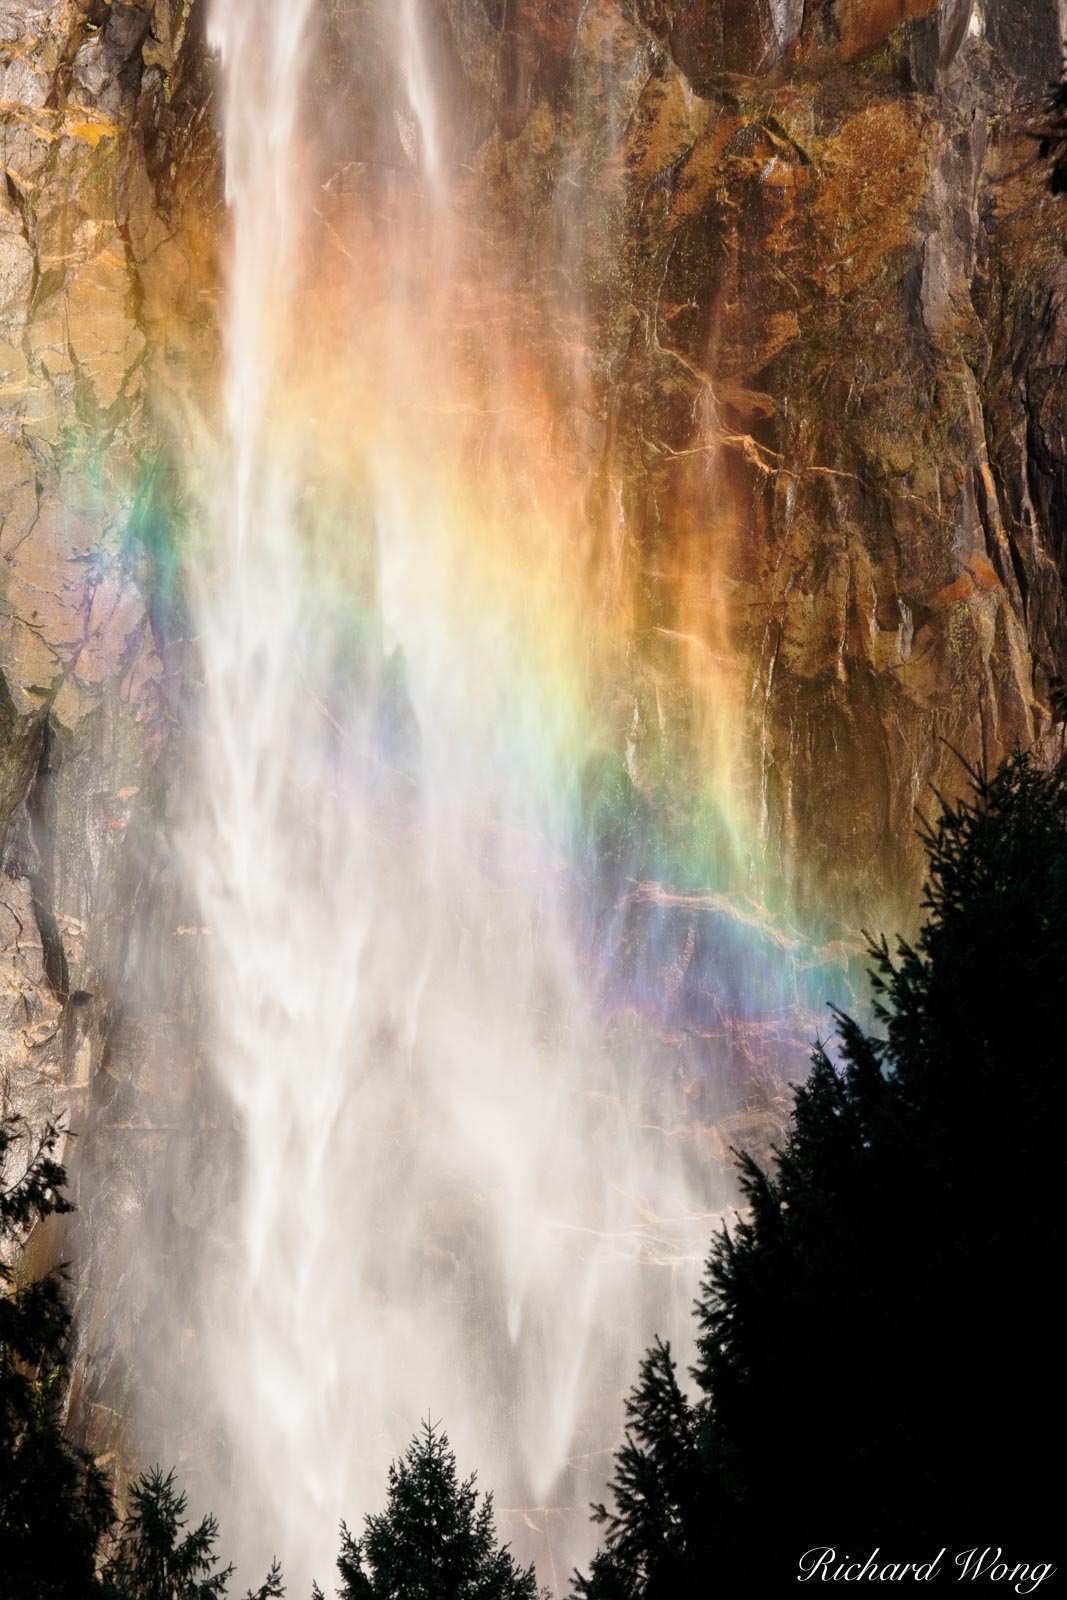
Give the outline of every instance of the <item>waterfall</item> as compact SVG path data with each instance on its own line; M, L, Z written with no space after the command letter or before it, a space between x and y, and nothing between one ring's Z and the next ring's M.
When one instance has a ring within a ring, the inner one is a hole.
M585 1506L603 1487L638 1357L654 1333L683 1334L716 1200L704 1142L640 1028L607 1024L613 952L626 940L626 860L605 887L598 833L606 771L630 787L668 724L659 679L632 666L641 593L622 480L597 466L587 361L567 330L587 315L581 283L532 328L516 242L498 228L455 151L463 119L422 0L379 8L375 58L327 73L339 50L312 0L216 0L210 31L221 74L231 240L225 308L224 424L192 589L203 678L196 704L197 778L184 847L204 926L213 1020L206 1053L239 1132L232 1259L202 1307L206 1361L235 1489L219 1509L249 1562L280 1554L294 1594L329 1578L338 1524L381 1506L387 1466L427 1414L444 1421L461 1462L495 1490L502 1529L557 1587L592 1544ZM690 662L692 719L726 782L733 686L721 650L693 638L682 595L670 627L647 630ZM697 948L695 912L665 922L647 882L638 908L652 941L645 963L672 1004ZM557 268L580 269L582 224L567 201L582 159L568 151L552 208ZM577 119L604 160L600 80L576 91ZM736 831L717 805L719 858L741 863ZM551 382L538 353L544 326L567 352ZM627 122L622 103L609 105L613 142Z

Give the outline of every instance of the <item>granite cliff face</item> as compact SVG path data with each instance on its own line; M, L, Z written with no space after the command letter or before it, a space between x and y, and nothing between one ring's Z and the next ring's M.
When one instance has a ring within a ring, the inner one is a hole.
M190 366L214 354L214 319L196 263L203 253L197 226L180 216L206 183L216 209L217 162L205 169L198 154L210 113L202 82L195 105L181 99L202 55L186 6L29 2L0 4L0 466L0 930L2 1103L35 1119L65 1111L80 1140L65 1151L93 1246L78 1249L80 1287L95 1308L114 1308L131 1266L146 1198L158 1180L168 1141L152 1127L175 1122L173 1105L193 1060L181 1022L186 968L162 839L181 650L160 508L170 489L163 419ZM172 135L180 131L183 171L173 165ZM122 1301L127 1334L139 1308Z
M995 762L1015 741L1057 743L1049 689L1067 673L1063 586L1066 497L1067 211L1047 194L1032 137L1065 25L1054 0L597 0L434 0L435 48L454 109L452 158L493 202L480 224L513 258L515 294L561 310L567 355L545 357L592 479L618 484L648 572L645 694L671 696L672 661L659 581L679 540L712 542L748 696L750 779L768 853L792 881L798 906L852 924L912 904L920 865L912 814L931 786L959 789L956 757ZM95 1440L120 1441L127 1366L146 1363L154 1269L143 1254L147 1211L171 1243L170 1272L186 1271L211 1205L207 1100L197 1074L192 924L166 846L169 796L181 770L177 713L189 659L169 529L181 521L184 396L211 378L217 354L218 241L224 222L201 4L0 0L0 576L1 1063L7 1099L37 1115L65 1103L80 1131L86 1345L99 1354L81 1395ZM411 133L401 112L383 136L374 11L323 4L318 72L347 84L346 118L332 138L336 167L411 164ZM694 460L712 444L719 463L717 504L708 506ZM581 218L568 256L559 246L564 204ZM565 395L575 358L586 376L580 407Z
M587 394L571 428L588 446L589 471L624 485L629 521L647 555L649 631L662 620L657 578L683 540L704 541L728 598L732 643L750 687L748 741L767 848L793 882L801 911L900 918L912 902L920 865L913 815L933 784L953 792L961 779L955 755L995 763L1012 744L1049 735L1049 683L1063 671L1064 216L1042 182L1032 131L1061 47L1056 5L1008 0L840 0L834 3L447 4L439 10L439 49L453 84L454 159L472 170L471 189L495 197L489 228L520 243L516 292L560 311L560 393L580 339ZM333 58L366 62L368 105L376 57L360 16L337 10ZM648 692L673 678L668 650L648 653ZM691 457L718 452L715 502ZM357 90L342 155L355 160L361 140ZM403 163L402 137L374 158Z

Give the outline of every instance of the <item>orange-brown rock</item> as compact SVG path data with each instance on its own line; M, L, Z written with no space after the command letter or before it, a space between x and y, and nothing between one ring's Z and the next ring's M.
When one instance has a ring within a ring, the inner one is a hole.
M180 0L100 4L80 0L0 0L0 637L0 1101L39 1123L63 1115L81 1136L63 1152L74 1173L101 1160L117 1188L136 1169L143 1198L158 1178L146 1138L132 1164L120 1143L93 1143L109 1084L126 1073L136 1086L136 1118L173 1121L173 1097L192 1055L171 1049L164 1091L144 1041L167 1031L161 1015L180 1009L176 996L152 987L153 945L182 918L164 905L155 845L172 731L175 639L164 600L165 565L150 552L160 483L167 480L165 435L159 423L174 366L184 369L213 319L192 279L197 230L180 226L179 212L202 176L195 129L203 126L203 93L191 110L185 99L189 78L202 70L196 19ZM95 1251L81 1255L82 1284L94 1279L107 1308L130 1259L112 1231L130 1208L103 1206ZM172 131L182 117L186 167L171 174ZM184 969L179 939L170 981L179 987ZM133 1005L149 1013L140 1031L128 1014Z
M835 19L840 35L840 56L845 61L855 60L880 48L902 24L927 17L938 10L940 0L836 0Z
M734 644L751 687L749 748L760 753L749 778L766 816L766 840L810 913L829 904L848 920L901 921L922 868L913 815L933 785L953 791L963 776L953 753L995 763L1013 743L1052 737L1049 680L1064 675L1065 318L1067 212L1048 191L1032 137L1060 40L1055 0L850 0L808 5L602 1L601 5L506 8L488 18L474 42L469 12L451 26L452 73L467 108L461 156L495 198L497 238L517 239L523 292L547 304L581 285L593 396L586 434L602 442L590 468L626 485L628 518L655 571L670 567L672 540L706 548L708 582L727 586ZM713 408L718 462L713 505L693 455L696 418ZM550 276L559 253L559 212L545 206L567 163L571 285ZM600 136L610 105L623 145L609 151ZM650 616L667 602L650 577Z

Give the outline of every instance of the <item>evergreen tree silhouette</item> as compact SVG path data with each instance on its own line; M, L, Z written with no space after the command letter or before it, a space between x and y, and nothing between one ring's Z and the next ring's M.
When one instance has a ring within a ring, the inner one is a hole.
M89 1456L65 1438L63 1408L71 1319L66 1303L63 1267L23 1283L14 1263L36 1223L74 1209L65 1195L66 1171L55 1155L60 1132L51 1123L36 1138L21 1117L9 1115L0 1120L0 1597L4 1600L218 1600L227 1594L232 1568L217 1571L215 1519L207 1516L195 1529L185 1532L185 1497L175 1489L173 1474L150 1471L131 1488L131 1513L118 1525L109 1484ZM280 1600L284 1590L276 1563L262 1586L246 1600Z
M233 1566L219 1569L216 1551L219 1527L214 1516L207 1515L192 1529L186 1521L186 1496L175 1488L173 1471L165 1475L158 1467L143 1474L130 1490L130 1508L117 1538L115 1551L105 1568L104 1583L108 1600L222 1600L228 1593ZM245 1600L279 1600L285 1593L277 1561L260 1589L248 1592Z
M156 1468L142 1475L130 1490L130 1507L118 1541L118 1548L107 1569L108 1580L117 1595L129 1600L216 1600L225 1594L233 1567L216 1571L217 1522L209 1515L188 1532L185 1519L186 1497L174 1487L174 1474Z
M386 1511L366 1517L362 1539L355 1538L343 1524L338 1569L342 1582L339 1600L539 1600L533 1568L517 1569L508 1549L497 1544L491 1494L479 1498L474 1475L460 1482L454 1454L444 1433L428 1421L407 1449L406 1454L389 1468Z
M682 1600L715 1592L772 1592L796 1579L803 1552L831 1544L842 1559L925 1562L940 1550L1002 1545L1016 1560L1048 1560L1059 1504L1046 1453L1061 1429L1058 1323L1052 1318L1050 1273L1063 1248L1063 1045L1067 996L1067 778L1019 753L993 778L971 773L972 791L924 832L929 862L922 931L914 946L872 943L876 1031L837 1014L837 1049L815 1048L811 1078L798 1092L791 1132L770 1173L740 1157L746 1214L714 1241L697 1308L696 1400L687 1407L660 1346L648 1357L629 1405L629 1439L616 1461L613 1511L593 1510L606 1529L604 1545L576 1592L589 1600ZM673 1446L663 1446L663 1422L673 1414ZM951 1555L936 1581L957 1581Z
M32 1282L21 1284L12 1262L36 1224L72 1208L62 1193L67 1175L55 1156L59 1133L51 1124L36 1138L22 1118L9 1114L0 1121L0 1591L6 1600L92 1600L97 1595L96 1558L99 1542L112 1524L113 1510L108 1484L87 1455L71 1446L63 1435L63 1397L70 1326L61 1267Z
M687 1562L685 1539L699 1505L698 1461L695 1448L696 1410L680 1387L669 1346L658 1339L641 1364L639 1380L626 1406L628 1426L625 1442L617 1457L613 1484L614 1512L602 1504L593 1507L593 1519L607 1529L611 1555L595 1557L591 1585L579 1584L579 1591L622 1600L641 1594L672 1594L684 1579Z

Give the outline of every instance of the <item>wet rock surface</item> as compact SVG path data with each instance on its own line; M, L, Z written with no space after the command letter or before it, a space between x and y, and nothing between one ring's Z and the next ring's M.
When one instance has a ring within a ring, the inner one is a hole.
M196 1122L188 1081L193 1054L169 1019L188 1002L179 898L167 869L166 824L182 641L159 485L171 482L165 413L196 352L214 352L214 319L200 296L210 252L190 214L217 210L218 165L201 71L202 55L188 5L46 2L0 5L0 691L0 1071L4 1104L31 1118L62 1117L76 1136L63 1150L81 1212L58 1249L76 1257L83 1334L104 1367L79 1374L79 1406L93 1444L110 1449L122 1435L126 1356L141 1310L131 1289L146 1249L142 1211L159 1185L174 1128ZM176 131L185 153L181 176L172 161ZM97 1391L111 1381L106 1410L95 1411ZM195 78L195 105L183 99Z
M643 689L624 713L642 727L649 794L665 759L650 731L661 713L685 720L671 645L671 566L704 562L706 628L717 600L729 616L728 648L746 685L747 809L762 818L761 845L809 927L901 926L912 913L922 863L914 817L932 790L958 791L964 760L995 764L1016 741L1055 740L1048 685L1063 673L1062 366L1065 212L1046 188L1034 140L1063 25L1054 0L837 0L826 4L626 3L474 6L448 0L432 7L436 79L446 104L440 122L477 235L506 262L515 324L523 325L599 495L621 494L627 526L646 568ZM320 73L346 82L345 124L334 131L336 181L374 194L377 170L412 170L419 138L389 69L383 20L339 7L324 28Z
M799 911L900 925L914 899L921 863L914 818L933 786L955 792L963 776L956 757L995 764L1013 744L1051 736L1050 680L1062 674L1063 620L1064 212L1047 191L1032 137L1060 45L1055 5L855 0L817 6L708 4L553 7L551 28L535 8L507 10L473 42L466 7L449 7L454 70L473 113L463 155L497 199L499 231L520 233L527 270L521 289L566 304L587 297L590 467L625 485L631 519L654 572L682 538L704 542L709 582L725 586L734 650L746 666L752 799L765 818L764 847L792 880ZM578 222L569 283L545 281L558 262L559 195ZM714 491L692 458L717 455ZM610 113L620 131L617 146L604 138ZM649 620L661 602L649 578Z

